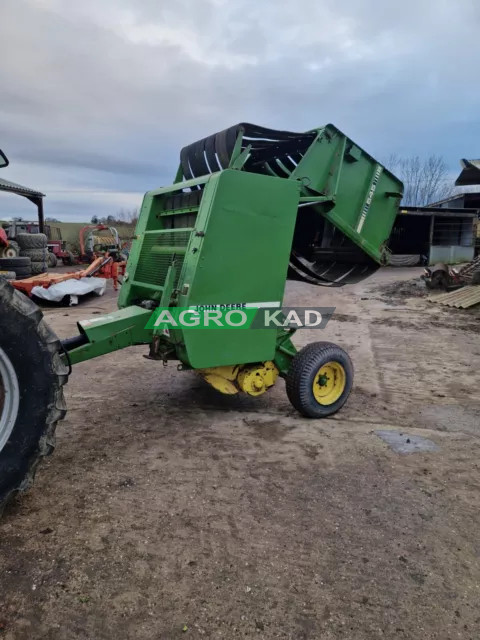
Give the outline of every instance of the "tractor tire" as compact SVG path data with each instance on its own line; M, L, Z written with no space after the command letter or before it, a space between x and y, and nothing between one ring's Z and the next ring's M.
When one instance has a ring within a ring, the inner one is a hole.
M286 377L286 387L287 395L292 405L303 415L310 418L322 418L335 414L345 403L353 386L353 365L347 353L335 344L327 342L318 342L309 344L298 352L294 357Z
M44 321L41 311L31 300L13 288L7 281L0 280L0 514L8 500L17 493L30 487L40 460L54 450L56 423L65 416L66 408L63 393L63 386L68 380L68 369L61 357L62 347L57 337Z
M2 251L0 251L0 258L5 259L18 257L20 253L20 249L18 244L14 241L9 241L8 247L4 247Z
M47 257L47 264L48 268L56 268L58 263L57 258L57 256L52 252L48 252Z
M0 252L0 259L4 259L15 258L18 254L14 251L16 250L12 249L10 245L3 247L3 248Z
M18 275L14 272L10 271L1 271L0 269L0 278L2 278L6 280L15 280L17 276Z
M47 263L48 257L48 252L46 248L44 249L24 249L20 251L20 257L29 257L32 262L43 262Z
M30 249L43 249L47 247L47 236L41 233L33 234L21 233L17 235L16 239L19 245L21 250Z
M31 266L31 262L30 258L22 257L17 258L0 259L0 270L5 270L15 272L17 279L24 279L29 277L32 275Z
M41 261L43 262L32 262L31 265L31 271L32 275L37 275L41 274L46 273L48 269L46 261Z
M74 254L70 251L67 251L67 256L62 258L63 264L67 266L73 266L75 263L75 258Z
M16 258L4 258L0 259L0 269L16 270L18 268L23 268L30 267L31 263L31 259L27 257L18 257Z
M16 268L15 271L16 275L16 279L23 279L28 278L32 276L31 266L23 268Z

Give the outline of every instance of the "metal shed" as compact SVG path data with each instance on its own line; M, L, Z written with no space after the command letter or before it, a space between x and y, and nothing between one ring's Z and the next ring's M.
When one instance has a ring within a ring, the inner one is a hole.
M40 232L43 232L44 228L44 223L43 200L45 194L12 182L6 180L0 177L0 191L13 193L25 197L37 206L39 227Z
M475 251L475 224L477 220L479 211L474 209L470 210L429 206L430 207L401 207L397 216L390 240L389 247L394 255L418 257L417 265L424 258L428 264L432 265L439 262L452 263L468 262L473 259ZM394 259L391 264L396 264Z

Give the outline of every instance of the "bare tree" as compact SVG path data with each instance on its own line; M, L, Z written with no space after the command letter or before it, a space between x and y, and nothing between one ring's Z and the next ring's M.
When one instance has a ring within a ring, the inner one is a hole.
M448 174L448 166L442 156L432 155L422 160L419 156L403 157L393 154L385 163L388 169L398 176L404 184L404 195L402 203L408 206L424 206L449 197L455 193L453 184Z
M111 214L105 217L99 218L96 216L92 217L92 224L97 224L118 225L135 226L138 220L138 209L134 209L130 210L121 209L115 216Z
M128 225L135 225L138 219L138 209L133 209L129 210L121 209L114 218L116 223L122 223Z

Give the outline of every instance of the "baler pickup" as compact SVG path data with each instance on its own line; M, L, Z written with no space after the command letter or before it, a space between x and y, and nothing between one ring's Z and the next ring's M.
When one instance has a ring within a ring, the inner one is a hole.
M246 123L242 123L198 141L183 148L180 155L181 163L176 180L191 180L229 168L301 182L301 189L297 206L298 212L289 262L289 275L317 284L337 286L358 281L368 276L380 266L388 262L388 241L398 209L403 189L402 183L373 158L331 124L321 128L304 133L271 130ZM190 193L183 190L176 197L175 207L183 203L199 202L203 185L199 184Z

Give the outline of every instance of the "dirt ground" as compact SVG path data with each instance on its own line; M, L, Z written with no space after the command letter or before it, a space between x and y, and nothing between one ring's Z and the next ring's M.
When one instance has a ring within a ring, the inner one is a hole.
M194 374L142 358L146 348L133 348L76 366L66 389L69 412L57 432L57 450L39 470L34 488L11 505L0 523L0 639L168 640L178 638L285 638L293 640L476 639L480 638L480 471L480 311L454 311L425 302L423 287L415 285L420 269L385 269L360 284L340 289L317 288L300 282L288 282L285 302L290 305L332 305L338 309L324 331L306 330L295 334L298 347L315 340L332 340L349 350L356 369L355 387L345 408L331 419L313 421L302 418L289 405L282 380L264 397L221 396ZM71 308L49 308L44 313L61 338L75 334L75 320L114 309L116 297L111 293ZM397 454L376 434L376 430L398 430L401 434L428 438L438 446L436 452Z

